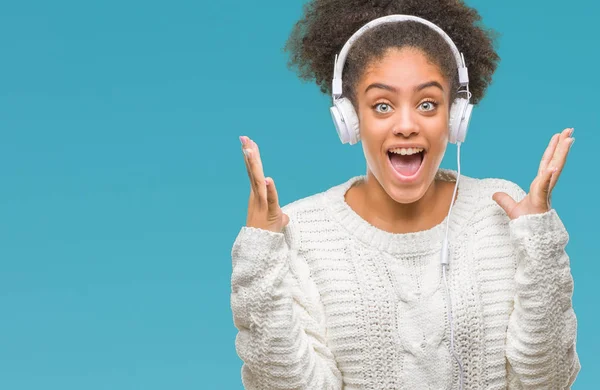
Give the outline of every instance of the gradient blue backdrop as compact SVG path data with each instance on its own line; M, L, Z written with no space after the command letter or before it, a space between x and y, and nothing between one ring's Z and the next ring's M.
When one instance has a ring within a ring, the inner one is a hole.
M302 8L303 0L117 1L5 1L0 7L0 388L13 390L180 389L241 389L240 362L236 354L230 302L231 244L245 220L249 187L237 136L252 136L261 146L266 173L276 179L282 204L319 192L366 170L361 148L340 144L328 114L329 101L314 85L301 83L288 69L281 49ZM551 134L574 125L577 141L554 194L554 205L572 236L568 248L575 280L574 306L579 320L578 350L583 368L574 389L594 389L598 378L600 341L597 336L598 302L598 181L595 169L599 136L597 21L600 7L596 1L509 0L498 2L471 0L486 24L502 33L498 47L502 61L485 99L475 111L468 140L462 151L463 173L475 177L503 177L528 188ZM454 146L450 146L442 166L456 169Z

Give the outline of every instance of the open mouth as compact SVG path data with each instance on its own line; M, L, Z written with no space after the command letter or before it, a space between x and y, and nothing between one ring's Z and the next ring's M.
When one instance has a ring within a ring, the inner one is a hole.
M402 154L390 151L388 151L388 158L393 169L401 178L410 178L416 176L419 172L423 162L426 153L424 149L410 149Z

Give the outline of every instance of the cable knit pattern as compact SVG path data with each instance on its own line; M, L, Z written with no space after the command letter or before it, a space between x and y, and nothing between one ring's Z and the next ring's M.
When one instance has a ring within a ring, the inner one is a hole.
M281 234L243 226L232 247L231 305L237 333L236 349L243 362L241 372L245 389L346 389L459 389L458 367L449 353L450 330L446 315L448 306L441 278L440 251L448 219L430 229L412 233L396 234L377 229L354 212L344 200L346 191L365 176L356 176L323 192L288 204L283 209L291 221ZM542 214L523 216L511 221L491 197L495 192L505 191L519 201L525 194L517 184L501 179L477 179L462 175L449 224L450 266L447 274L453 309L455 349L463 364L465 389L563 389L571 386L580 368L575 346L577 325L571 302L573 286L568 257L565 251L568 235L555 210ZM440 169L436 178L454 182L456 171Z

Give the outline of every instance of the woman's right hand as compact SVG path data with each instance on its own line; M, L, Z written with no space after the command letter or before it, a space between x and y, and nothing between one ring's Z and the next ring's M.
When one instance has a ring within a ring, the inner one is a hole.
M242 148L248 175L250 182L250 193L246 226L258 228L278 233L282 232L283 228L289 223L289 217L283 213L279 205L277 192L272 178L269 177L265 178L259 152L258 145L246 136L241 136Z

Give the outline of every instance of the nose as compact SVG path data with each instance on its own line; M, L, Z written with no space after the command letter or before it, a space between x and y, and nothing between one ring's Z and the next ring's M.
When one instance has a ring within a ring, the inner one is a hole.
M419 126L417 122L413 116L414 114L411 109L405 105L402 110L398 110L396 116L394 125L393 130L394 135L401 135L407 138L414 134L419 134Z

